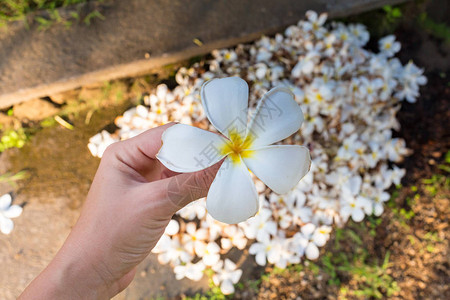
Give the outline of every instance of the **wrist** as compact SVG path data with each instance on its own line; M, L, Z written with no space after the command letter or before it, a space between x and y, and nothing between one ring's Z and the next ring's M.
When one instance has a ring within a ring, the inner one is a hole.
M70 243L70 236L69 238L55 257L43 272L28 286L19 299L109 299L115 295L113 283L109 283L103 276L94 258L90 255L88 256L81 252L79 247Z

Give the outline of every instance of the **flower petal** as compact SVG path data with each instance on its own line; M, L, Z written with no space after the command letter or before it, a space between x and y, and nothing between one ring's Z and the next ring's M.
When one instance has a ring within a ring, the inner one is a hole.
M319 256L319 250L315 244L310 242L306 248L305 254L308 259L313 260L317 259Z
M250 174L245 165L242 161L235 162L229 157L227 157L218 172L209 190L206 202L208 211L212 217L219 221L230 224L235 224L244 221L253 216L258 212L259 204L258 197L255 186L251 178Z
M291 189L297 185L301 178L303 178L309 170L311 162L309 150L305 147L294 145L274 145L260 148L256 150L248 151L249 155L243 158L244 162L253 173L270 188L275 192L281 194L287 193Z
M365 215L362 209L358 208L357 208L352 211L351 216L354 222L359 222L363 220Z
M7 218L15 218L21 215L23 209L21 206L17 205L11 205L7 210L3 212L3 215Z
M207 117L213 126L226 136L230 137L229 132L235 130L243 135L245 134L247 126L248 94L248 85L244 80L238 77L227 77L229 78L215 79L206 82L202 87L201 95L203 107Z
M12 199L11 195L8 193L1 196L0 197L0 211L4 211L5 210L11 205Z
M2 233L7 235L10 234L14 227L14 224L12 220L8 218L6 218L0 215L0 230Z
M221 284L220 288L222 292L224 295L228 295L234 293L235 289L233 285L233 284L230 279L225 279Z
M265 94L257 106L255 115L253 117L249 125L248 134L253 142L251 147L253 149L272 144L288 137L300 129L300 127L304 119L300 106L295 102L293 93L288 88L282 87L276 87Z
M193 172L201 170L213 165L222 159L226 155L221 153L221 149L226 142L226 139L214 133L191 126L182 124L176 124L165 130L162 136L162 146L157 155L158 160L169 169L176 172Z

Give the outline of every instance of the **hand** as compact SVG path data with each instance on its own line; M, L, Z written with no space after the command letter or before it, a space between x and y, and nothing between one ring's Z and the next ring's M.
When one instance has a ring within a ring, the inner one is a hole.
M192 201L205 196L219 167L220 163L208 169L194 173L179 174L166 169L155 157L161 146L161 136L165 129L173 125L173 123L149 130L136 137L109 146L104 154L78 221L63 246L50 264L30 285L19 299L106 299L114 296L130 284L135 274L137 265L147 256L157 243L174 213Z

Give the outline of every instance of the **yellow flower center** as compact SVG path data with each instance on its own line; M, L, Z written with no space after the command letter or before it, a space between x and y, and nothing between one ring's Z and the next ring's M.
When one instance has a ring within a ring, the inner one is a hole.
M241 158L245 158L249 157L253 154L253 150L249 150L251 146L253 139L251 134L249 134L245 137L239 133L235 128L229 132L229 140L221 147L220 151L222 155L227 155L231 158L232 162L236 164L240 162Z
M389 50L392 46L392 44L390 43L386 43L385 45L385 49Z
M316 31L320 28L318 24L319 23L313 22L312 26L313 24L313 30Z
M318 93L316 95L316 99L320 102L324 100L322 99L324 99L320 93Z

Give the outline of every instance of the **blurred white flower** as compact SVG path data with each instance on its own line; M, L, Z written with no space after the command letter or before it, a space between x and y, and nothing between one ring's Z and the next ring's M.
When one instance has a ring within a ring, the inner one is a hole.
M89 142L87 146L89 150L94 157L98 157L101 158L104 152L108 146L118 141L112 137L110 133L105 130L101 131L103 132L98 133L89 139Z
M272 213L270 209L262 208L259 212L255 217L251 218L241 225L244 229L244 232L247 238L252 239L256 239L258 241L262 242L270 240L270 235L276 235L277 229L277 225L272 219Z
M203 276L203 271L205 270L205 266L202 261L200 261L196 263L195 264L190 262L184 265L178 265L174 267L174 271L176 275L176 280L180 280L186 277L187 278L194 281L199 281Z
M171 264L177 265L190 262L193 256L183 247L178 237L177 236L170 238L164 234L157 245L153 250L154 253L158 253L158 261L162 264L173 263Z
M171 219L165 230L165 234L170 235L174 235L178 233L180 228L178 221Z
M5 194L0 197L0 231L4 234L10 234L14 227L14 222L10 219L19 217L22 213L23 210L21 206L17 205L11 205L12 201L12 198L10 194Z
M400 43L395 40L395 36L393 35L389 35L379 40L379 48L382 54L386 55L387 57L391 57L400 50L401 46Z
M204 252L199 254L200 257L202 257L203 263L207 266L212 266L216 264L220 259L220 247L214 242L209 242L205 248L203 248Z
M212 279L215 285L220 287L223 294L228 295L234 293L235 289L234 288L234 284L238 283L242 275L242 270L238 269L237 268L235 263L228 259L225 259L225 262L222 261L217 265L212 268L217 273L213 275Z
M221 243L222 249L228 250L229 249L234 246L241 250L242 250L246 247L247 243L247 239L244 234L242 230L237 226L229 225L231 226L226 226L223 231L223 238L221 239Z
M194 222L189 222L191 223L186 224L185 232L182 237L182 239L185 249L194 255L195 254L200 255L205 253L206 241L208 237L208 231L203 228L198 228Z

